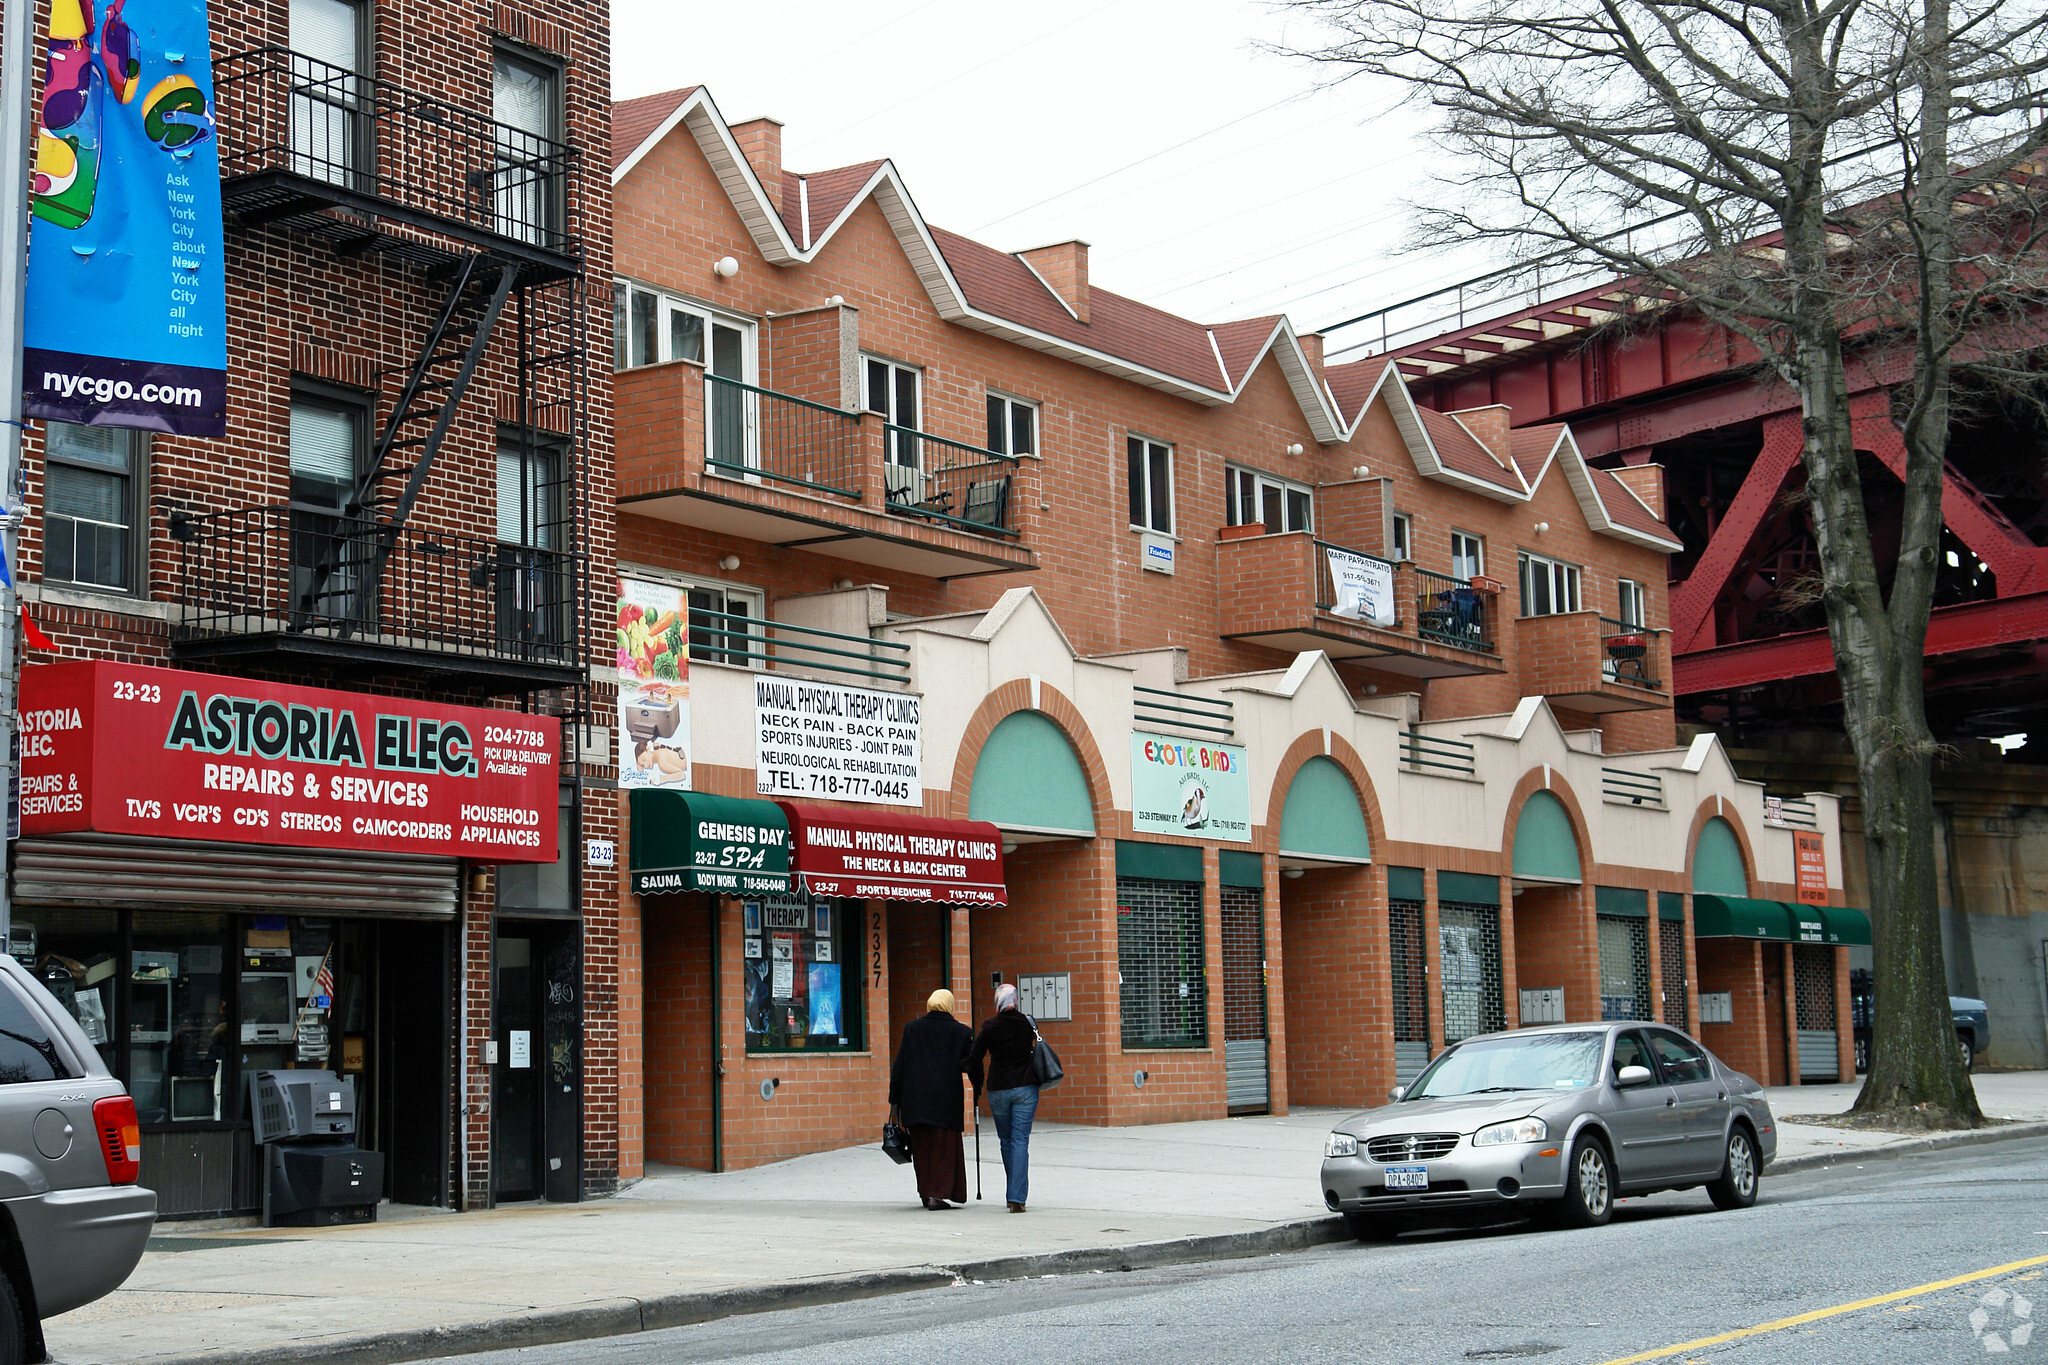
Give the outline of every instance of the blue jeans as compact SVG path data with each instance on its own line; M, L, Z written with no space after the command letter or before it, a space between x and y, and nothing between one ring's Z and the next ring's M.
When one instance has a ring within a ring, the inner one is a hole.
M998 1138L998 1144L1007 1179L1006 1200L1018 1204L1026 1204L1028 1191L1028 1147L1031 1129L1039 1098L1039 1089L1034 1084L1020 1087L989 1091L988 1099Z

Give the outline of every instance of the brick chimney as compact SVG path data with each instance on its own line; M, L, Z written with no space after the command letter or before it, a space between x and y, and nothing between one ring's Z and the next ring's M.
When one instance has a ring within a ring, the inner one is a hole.
M1511 410L1507 405L1496 404L1488 406L1461 410L1451 413L1481 444L1503 462L1511 459Z
M1298 341L1312 371L1320 382L1323 377L1325 364L1324 337L1317 333L1299 335Z
M1624 466L1610 471L1644 502L1661 522L1666 519L1664 472L1661 466L1654 464Z
M1023 251L1016 254L1033 268L1084 324L1090 322L1088 262L1089 243L1077 239Z
M767 192L769 202L779 210L783 200L782 122L771 118L763 117L729 126L734 138Z

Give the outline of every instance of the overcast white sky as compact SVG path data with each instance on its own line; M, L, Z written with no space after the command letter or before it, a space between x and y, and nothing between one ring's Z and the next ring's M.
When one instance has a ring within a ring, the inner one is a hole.
M1471 275L1484 263L1393 256L1409 221L1402 201L1423 194L1431 153L1416 135L1424 116L1394 106L1400 92L1359 82L1318 91L1318 73L1256 49L1258 39L1281 39L1298 20L1246 0L1046 0L1001 6L957 0L871 0L859 5L803 0L767 5L678 5L672 0L613 0L614 87L621 98L702 82L731 121L769 115L784 121L785 165L806 172L878 157L894 158L927 220L1009 251L1076 237L1090 241L1092 282L1206 323L1282 311L1307 331Z

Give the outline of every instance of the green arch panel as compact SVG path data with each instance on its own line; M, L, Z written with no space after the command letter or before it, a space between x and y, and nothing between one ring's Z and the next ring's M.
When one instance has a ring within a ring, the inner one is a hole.
M1575 835L1570 815L1562 803L1549 791L1536 791L1523 806L1516 828L1512 866L1514 876L1521 876L1578 881L1582 876Z
M1279 834L1279 851L1284 855L1366 861L1371 857L1369 829L1349 777L1337 763L1326 757L1314 756L1301 766L1292 780L1283 806Z
M993 730L979 755L971 784L969 818L1005 827L1093 836L1096 832L1089 786L1081 762L1064 733L1043 713L1026 710L1007 715Z
M1717 815L1709 819L1701 829L1695 848L1692 872L1692 888L1694 892L1740 897L1748 897L1749 887L1739 840L1728 823Z

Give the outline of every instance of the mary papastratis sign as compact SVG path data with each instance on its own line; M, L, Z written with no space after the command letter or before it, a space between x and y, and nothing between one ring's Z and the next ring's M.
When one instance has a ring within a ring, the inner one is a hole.
M922 805L920 697L763 674L756 677L755 718L758 792L763 795L806 799L815 797L906 806Z
M205 0L55 0L50 9L47 60L36 129L24 360L24 409L30 417L215 437L225 435L225 281L211 49Z
M1251 840L1249 771L1244 747L1210 744L1133 731L1131 753L1134 828L1141 832L1240 842Z

